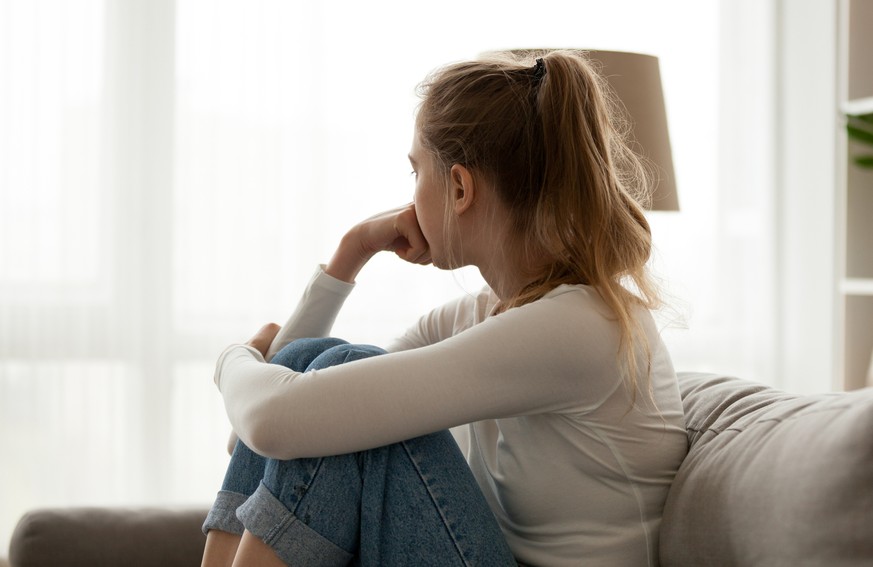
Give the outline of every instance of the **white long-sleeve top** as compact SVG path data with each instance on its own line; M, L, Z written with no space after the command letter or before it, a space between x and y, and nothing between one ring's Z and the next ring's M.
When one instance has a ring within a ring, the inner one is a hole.
M619 372L619 328L596 292L591 287L562 285L533 303L490 316L497 299L487 288L475 296L468 295L432 311L388 348L388 354L302 374L268 362L254 349L241 344L230 347L219 357L215 377L234 431L254 451L276 459L322 456L360 451L444 429L465 426L467 437L466 458L517 559L526 565L560 565L657 566L658 528L668 489L687 448L679 391L670 359L647 310L638 313L651 345L651 395L639 389L635 404ZM295 311L274 342L268 357L296 337L326 337L352 286L317 271Z

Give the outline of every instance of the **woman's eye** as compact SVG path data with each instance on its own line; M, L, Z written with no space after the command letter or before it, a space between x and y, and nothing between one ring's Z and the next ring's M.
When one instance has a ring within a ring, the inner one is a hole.
M417 172L414 170L410 172L410 175L413 176L417 177Z

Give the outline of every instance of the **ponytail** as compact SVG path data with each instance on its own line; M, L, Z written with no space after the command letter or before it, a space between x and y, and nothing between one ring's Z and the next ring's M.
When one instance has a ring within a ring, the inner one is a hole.
M534 281L513 298L505 298L499 309L505 310L533 302L561 284L585 284L594 288L612 312L620 328L619 356L628 387L635 399L638 375L650 374L651 351L635 311L640 308L656 309L661 301L645 266L651 252L651 232L641 204L648 201L650 189L643 163L629 148L618 107L594 66L581 52L554 51L517 59L508 54L442 68L419 87L423 100L416 122L423 143L447 172L453 163L463 164L489 180L510 212L515 231L522 236L527 257L548 257L549 263Z

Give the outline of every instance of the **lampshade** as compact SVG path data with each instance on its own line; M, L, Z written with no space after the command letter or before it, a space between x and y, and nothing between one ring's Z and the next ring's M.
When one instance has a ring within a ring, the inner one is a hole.
M626 117L631 127L631 144L634 151L644 157L653 170L653 189L651 210L675 211L679 209L663 91L657 57L643 54L613 51L585 50L587 57L598 64L599 70L626 111ZM533 56L551 51L551 49L511 49L506 51L517 57Z

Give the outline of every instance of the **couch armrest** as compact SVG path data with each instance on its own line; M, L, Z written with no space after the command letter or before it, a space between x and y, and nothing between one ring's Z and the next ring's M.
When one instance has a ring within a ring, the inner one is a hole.
M9 551L10 563L16 567L42 567L62 565L69 567L81 567L115 566L142 567L159 565L169 567L197 567L200 563L205 542L201 527L208 509L112 508L60 508L31 511L23 516L13 533Z

